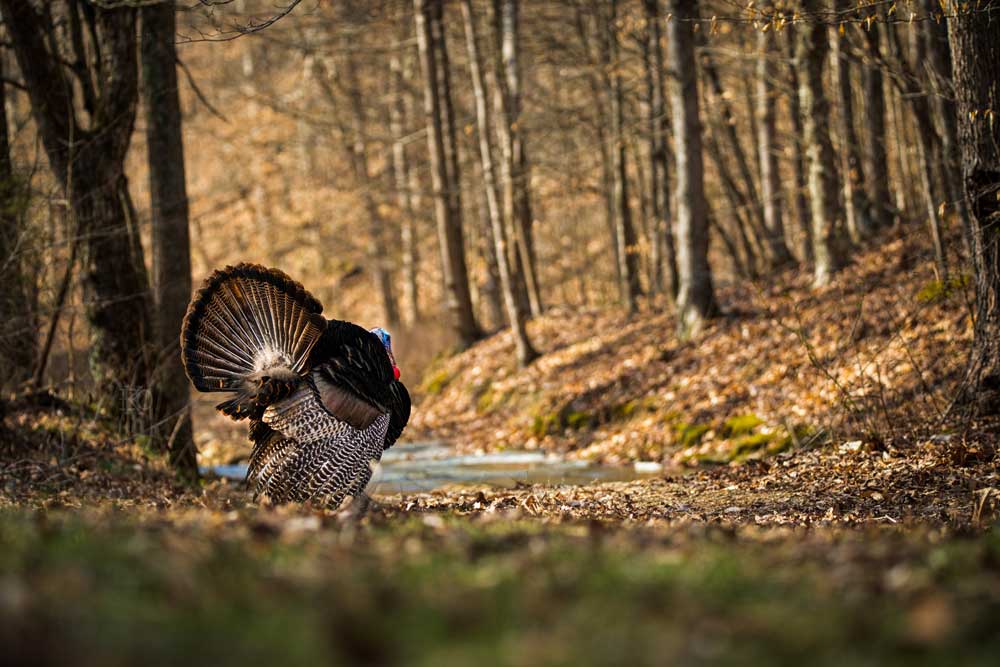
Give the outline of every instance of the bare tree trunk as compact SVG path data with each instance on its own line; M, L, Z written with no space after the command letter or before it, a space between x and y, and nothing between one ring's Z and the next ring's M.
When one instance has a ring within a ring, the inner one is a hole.
M942 229L937 203L940 198L936 193L940 179L936 178L934 170L941 160L937 134L933 124L927 90L922 89L915 73L908 63L897 32L889 25L889 41L890 49L902 74L895 79L901 95L905 96L913 113L913 118L916 123L917 147L921 184L928 223L935 255L936 265L942 276L947 276L948 268L947 257L943 246ZM913 44L916 63L924 60L923 44L918 35Z
M606 129L610 124L605 98L610 87L608 72L610 65L605 32L598 16L597 39L593 40L581 8L577 5L575 15L577 32L589 61L588 77L596 116L595 128L601 153L601 188L604 201L604 215L606 228L611 247L616 288L622 284L620 251L616 230L616 210L614 196L614 173L611 148ZM597 41L597 52L596 56L590 45L592 41ZM600 72L599 78L595 72Z
M757 90L757 76L744 76L742 84L745 100L748 111L747 118L751 143L750 155L753 162L754 173L759 177L763 174L757 142L760 136L760 132L757 109L755 102ZM761 197L763 197L763 183L760 184ZM763 215L764 203L761 199L761 210ZM765 226L767 221L765 214L764 218ZM745 48L741 42L741 48Z
M367 140L367 123L362 93L357 74L356 55L348 54L345 59L345 73L347 92L353 123L351 130L353 136L348 151L356 186L361 196L369 226L369 261L373 269L374 285L379 296L386 328L395 329L400 322L390 267L392 263L388 240L390 236L387 222L380 212L379 203L370 184L372 179L369 167Z
M494 123L494 127L500 147L500 154L498 176L498 185L501 195L501 211L504 215L505 234L509 241L507 245L508 261L512 268L512 278L515 284L515 294L523 311L530 312L530 301L524 268L524 255L521 251L523 246L516 241L519 237L515 224L512 211L514 202L512 148L512 143L509 127L503 120L506 114L506 103L503 91L504 85L501 72L493 68L493 98L495 115L500 120Z
M615 230L619 254L621 281L619 291L627 311L633 314L637 309L637 300L641 292L639 278L638 245L629 200L624 115L624 107L620 66L618 59L619 48L616 27L616 0L611 0L609 17L605 25L611 71L610 105L611 109L614 174L614 200L617 213Z
M7 387L23 383L30 378L35 367L38 349L36 338L38 326L29 298L30 280L25 271L23 242L27 233L23 226L27 201L25 187L19 182L11 161L5 78L5 54L0 54L0 279L4 287L0 294L0 377L0 383Z
M787 262L790 254L783 238L776 237L768 233L761 204L750 163L737 134L735 116L725 94L718 71L708 51L702 51L702 64L711 86L715 106L720 107L722 112L718 125L736 163L740 181L745 184L745 190L734 180L732 186L746 204L746 217L749 221L755 241L771 266L778 266Z
M713 287L711 270L708 263L708 220L704 190L699 101L692 20L698 17L697 0L670 0L669 6L674 18L668 24L668 53L671 72L670 90L677 175L677 218L675 224L679 281L679 290L677 304L679 337L687 338L698 332L706 319L715 315L718 310Z
M956 90L965 195L971 216L973 244L973 263L976 285L976 314L973 353L970 377L973 381L972 391L983 391L990 399L987 406L992 413L998 410L997 394L1000 387L1000 232L1000 124L984 115L984 110L1000 110L1000 1L985 0L949 18L949 35L951 47L954 86Z
M828 59L828 42L825 25L817 22L799 28L796 56L799 66L805 68L806 75L799 88L800 105L804 121L804 136L809 166L809 184L815 261L814 284L819 287L828 284L833 276L845 263L845 248L842 225L836 213L837 201L837 176L835 170L835 155L829 133L830 109L826 96L823 73L824 64ZM809 14L817 14L823 9L820 0L802 0L802 9Z
M881 66L878 61L881 57L879 27L876 23L863 32L868 46L868 51L873 57L874 62L866 64L862 72L862 83L864 102L863 109L864 125L866 129L864 157L864 168L874 224L876 228L886 229L893 224L893 209L889 181L885 96Z
M622 252L617 233L617 210L615 200L615 174L612 156L611 141L607 134L603 121L599 121L598 141L601 149L601 181L604 204L604 218L606 231L609 235L615 282L615 290L620 298L620 286L623 282L622 265L623 267ZM605 114L603 107L600 113Z
M758 253L751 240L749 229L752 225L746 220L750 214L750 206L745 194L738 187L721 150L715 123L710 123L709 131L705 133L705 148L716 168L721 186L729 202L732 213L731 217L743 252L743 260L741 264L743 268L743 275L751 279L756 279L759 275L757 270L758 262Z
M61 54L51 52L44 36L54 34L50 15L39 15L31 3L23 0L2 0L3 17L32 103L32 109L53 174L68 194L80 234L87 240L83 268L88 320L93 331L92 368L101 394L111 400L110 410L121 417L128 414L133 425L139 416L132 401L149 380L149 350L152 339L148 281L124 173L124 159L131 139L138 97L135 8L93 8L92 20L100 39L101 63L80 61L89 83L81 91L84 107L95 113L99 97L102 107L86 130L77 120L71 86L64 73ZM71 21L71 31L82 30L77 22Z
M637 237L636 255L644 274L649 278L649 252L645 251L645 266L643 266L644 242L652 238L651 231L652 206L651 199L651 186L646 167L651 162L651 158L648 154L648 146L646 142L640 142L636 133L631 133L628 139L628 150L627 155L631 155L635 171L634 182L639 201L639 213L638 224L635 228ZM639 105L640 109L638 115L643 118L648 118L649 114L647 106L644 102Z
M721 240L732 265L732 270L733 274L739 277L747 277L748 273L736 245L733 241L728 233L719 223L709 205L707 209L707 216L709 228L715 232Z
M789 24L785 30L789 64L788 71L792 94L788 96L789 113L792 129L792 172L793 202L800 235L799 255L804 262L814 262L813 232L810 207L806 193L807 187L806 170L804 154L804 131L803 118L798 93L801 83L798 70L801 64L796 59L797 29L794 24Z
M178 91L175 40L175 2L168 2L142 7L141 51L152 220L152 244L156 314L156 341L159 354L156 383L160 388L160 401L156 414L162 425L157 431L159 440L169 446L172 463L187 477L197 477L197 451L193 439L190 406L190 389L180 357L179 335L192 290L189 225L181 112Z
M952 66L948 35L948 21L928 21L923 24L927 41L927 69L933 94L932 104L935 112L943 157L943 174L950 204L953 208L962 226L966 241L971 250L969 213L965 200L961 180L961 158L958 141L957 114L952 76ZM931 15L939 10L939 5L932 0L924 0L925 10Z
M393 138L392 155L397 204L401 216L400 239L402 248L403 306L405 321L412 327L419 319L419 296L417 279L418 247L415 228L418 214L412 189L410 167L406 147L407 122L409 118L406 103L408 85L411 79L408 63L404 63L404 54L400 53L402 43L409 34L405 19L401 24L400 44L390 54L390 69L392 101L389 106L390 116L390 131Z
M475 230L477 246L485 267L485 280L480 292L485 303L489 321L495 329L502 329L506 322L499 268L493 231L486 177L481 162L473 156L472 160L474 175L474 190L477 196L477 211L480 223Z
M650 242L650 291L655 294L666 289L670 298L677 299L677 266L672 227L670 181L667 142L669 123L665 106L664 78L664 66L661 39L659 0L642 0L647 23L644 47L645 71L649 101L649 114L648 123L651 181L651 201L653 221ZM664 286L664 268L666 281Z
M902 97L896 87L892 86L887 92L889 97L889 118L895 146L894 157L897 163L898 177L895 181L894 194L895 206L898 213L896 220L901 221L910 217L910 197L913 190L910 163L906 148L909 144L906 140L902 110L903 102Z
M778 164L778 149L776 142L775 96L772 81L776 75L773 61L775 37L773 33L760 31L758 35L758 55L756 85L757 109L757 150L760 167L762 201L765 231L773 267L782 266L794 261L785 241L782 194Z
M544 308L537 271L533 232L533 216L530 192L530 167L525 146L521 116L521 77L519 57L519 37L520 25L518 0L494 0L494 29L500 46L494 50L495 91L499 114L499 125L504 126L500 133L503 155L508 164L503 182L503 194L519 262L518 271L527 292L528 303L532 316L539 316Z
M430 42L433 48L437 75L437 93L441 111L443 147L448 180L446 189L449 215L453 221L453 226L461 232L464 230L463 217L464 212L461 185L462 181L459 155L458 130L452 93L450 56L447 45L446 30L444 20L444 0L431 0L431 15L432 19L429 23L432 38ZM462 255L463 274L467 274L463 251ZM468 286L467 275L464 281Z
M863 185L865 181L858 139L854 124L854 111L850 61L847 46L846 33L842 35L838 26L831 26L830 31L831 57L831 67L835 81L840 109L837 115L837 126L841 139L841 149L843 177L843 191L847 229L853 242L858 243L872 235L873 225L868 211L869 207L866 192ZM849 9L847 0L834 0L833 7L840 12Z
M414 0L416 28L424 81L424 103L439 240L442 257L442 267L449 306L455 331L461 344L465 346L471 345L481 334L473 314L466 264L462 228L460 197L456 183L451 180L451 175L457 168L454 152L446 153L445 115L450 115L442 106L451 107L449 80L439 81L439 61L447 57L441 21L443 7L442 0ZM454 122L450 126L452 148L454 145ZM440 62L442 72L447 73L447 61Z
M471 77L475 101L480 157L485 185L485 192L503 300L515 345L517 360L520 367L526 367L538 354L533 347L526 331L526 315L516 296L516 284L512 277L512 270L507 249L507 239L504 226L494 162L494 152L491 142L489 109L483 76L476 29L476 20L470 0L462 0L462 8L465 27Z

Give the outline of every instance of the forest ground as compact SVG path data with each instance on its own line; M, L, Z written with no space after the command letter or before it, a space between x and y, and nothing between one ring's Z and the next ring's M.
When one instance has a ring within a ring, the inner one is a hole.
M532 333L546 355L525 372L510 366L509 339L501 334L427 371L409 437L447 437L463 449L543 448L601 462L661 461L665 473L654 480L584 486L465 487L381 497L363 520L320 508L256 506L238 484L207 478L194 487L178 483L161 457L77 407L13 410L5 419L0 456L0 639L12 664L235 664L270 659L285 665L345 661L369 664L776 664L993 664L1000 643L1000 531L996 527L1000 483L995 422L946 413L959 384L970 333L964 281L937 282L909 240L896 239L862 255L831 287L814 293L802 278L787 277L769 287L719 290L727 314L692 343L676 344L669 315L554 312L533 323ZM211 430L201 435L207 461L233 456Z

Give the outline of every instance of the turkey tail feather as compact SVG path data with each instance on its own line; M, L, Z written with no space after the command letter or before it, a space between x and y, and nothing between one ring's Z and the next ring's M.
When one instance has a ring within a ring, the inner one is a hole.
M325 328L326 322L322 315L322 305L301 285L279 270L244 263L214 272L194 297L184 319L180 340L185 371L197 390L210 392L245 391L248 381L270 369L284 368L299 374L304 374L313 347Z

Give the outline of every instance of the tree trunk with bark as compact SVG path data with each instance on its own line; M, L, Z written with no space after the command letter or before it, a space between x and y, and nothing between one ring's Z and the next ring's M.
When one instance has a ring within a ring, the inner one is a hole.
M854 108L851 75L851 64L848 53L846 32L842 33L839 25L830 28L831 62L840 109L837 118L837 131L840 136L843 176L843 194L847 229L853 242L858 243L871 236L873 229L866 192L864 188L865 178L861 156L861 150L854 124ZM849 3L845 0L834 0L834 8L839 11L849 11Z
M736 245L729 234L718 222L713 211L712 212L710 204L707 208L707 216L709 229L715 232L722 242L728 256L730 260L732 273L737 276L742 277L747 277L748 273Z
M661 39L659 0L642 0L647 23L644 48L645 71L649 104L648 130L649 138L652 225L650 243L650 292L655 294L666 290L671 299L677 299L677 262L672 227L671 204L671 191L667 139L669 131L669 119L666 111L664 85L664 66Z
M817 287L827 285L833 276L845 263L846 253L842 222L837 214L837 175L835 170L836 158L829 133L830 121L830 105L825 93L824 66L828 59L828 42L825 25L816 22L799 27L796 60L805 73L798 92L804 124L804 142L806 146L809 171L809 184L815 265L813 282ZM807 14L816 15L824 8L819 0L802 0L802 8Z
M962 158L959 153L958 138L958 119L955 104L955 89L951 75L951 50L948 44L948 21L940 20L941 6L934 0L924 0L924 9L936 20L923 22L927 46L926 70L931 84L932 104L937 121L938 135L941 139L941 152L944 157L942 170L948 195L948 204L958 218L967 241L969 233L969 214L962 189Z
M671 73L670 92L677 177L676 199L678 208L675 226L679 281L677 307L679 336L685 339L697 333L707 319L714 316L718 310L708 258L708 219L704 190L700 111L692 21L698 17L697 0L670 0L669 7L674 19L668 23L668 54Z
M51 50L55 34L50 12L40 13L32 2L21 0L1 0L0 7L32 105L32 110L53 174L67 194L76 220L77 234L86 241L82 274L84 282L87 318L93 333L91 365L98 388L110 412L127 420L129 426L145 423L149 416L145 410L150 368L151 326L149 285L124 170L124 161L133 130L138 98L136 31L136 9L128 7L82 9L76 1L66 7L74 45L82 44L77 50L80 96L90 122L83 125L74 107L73 86L60 54ZM85 28L91 39L99 39L100 62L84 53L82 43Z
M885 229L893 224L894 212L893 200L889 185L889 179L885 95L882 70L880 41L878 24L873 24L863 31L870 60L866 60L862 74L863 104L863 120L866 131L863 159L873 222L876 228Z
M976 314L973 351L970 370L971 392L980 392L980 407L995 413L1000 407L1000 272L1000 124L994 117L1000 110L1000 0L987 0L960 12L949 20L949 34L959 122L958 139L961 146L964 189L971 219L976 295Z
M705 149L715 165L720 185L730 205L732 225L739 240L739 246L743 253L741 264L742 270L740 275L753 280L759 277L757 269L759 257L758 249L751 240L751 224L748 220L750 213L750 206L745 194L737 185L720 146L716 123L711 123L704 137Z
M611 66L610 83L610 103L612 120L613 164L613 187L615 206L617 214L615 231L619 253L621 282L619 286L619 293L628 313L636 312L640 293L638 244L629 201L623 91L618 55L619 47L616 25L616 0L611 0L605 28Z
M502 212L494 160L494 150L491 142L489 109L476 28L476 18L470 0L461 0L475 104L479 143L480 161L482 166L488 210L503 301L515 345L517 360L520 367L525 367L538 356L528 336L526 328L526 313L517 299L515 282L507 249L508 242Z
M390 118L390 131L393 137L392 150L392 159L397 205L401 219L400 228L400 240L402 255L403 295L403 314L408 325L412 326L420 319L419 297L417 270L419 259L416 225L418 214L411 182L411 169L407 153L406 138L409 118L407 101L409 85L412 79L409 59L401 51L408 34L407 23L404 19L400 24L400 39L390 56L390 80L392 100L389 106Z
M5 77L5 56L0 53L0 279L4 287L0 295L0 383L7 388L21 384L31 378L37 361L38 344L36 338L38 325L30 297L32 285L24 264L25 244L27 231L24 227L24 215L28 201L25 187L16 174L11 160Z
M389 240L390 234L388 222L382 214L371 183L372 179L369 166L367 139L367 122L362 92L357 73L356 54L348 54L345 63L346 92L353 122L350 133L353 137L347 150L357 188L360 193L369 226L369 263L373 268L374 286L378 294L386 327L393 330L400 322L391 269L392 263Z
M942 227L938 204L944 196L941 192L941 180L936 173L941 161L940 144L933 123L929 94L908 62L897 31L891 26L887 26L889 34L889 49L901 74L894 79L901 95L905 97L912 111L912 117L916 125L916 144L920 178L925 210L934 250L937 268L942 276L947 276L948 262L943 242ZM916 31L910 33L917 37L912 43L915 62L922 63L925 57L922 41Z
M443 0L414 0L415 18L418 44L424 81L424 104L438 232L446 294L455 332L461 345L469 346L479 338L481 333L473 313L466 266L461 214L461 203L457 180L452 180L457 170L457 161L454 149L454 123L451 111L450 88L442 22ZM446 141L450 144L451 150L446 150Z
M614 198L614 174L612 154L607 128L611 124L606 102L607 92L610 88L609 76L610 58L604 31L600 22L600 11L597 12L596 40L592 35L589 24L581 6L577 5L575 15L577 33L590 65L587 71L587 76L592 96L595 113L595 131L600 152L601 178L601 191L604 203L604 218L610 244L616 288L622 283L620 252L616 230L616 210ZM593 42L597 45L596 52L590 47Z
M493 20L497 44L493 59L496 96L502 153L507 164L503 172L503 193L504 207L509 217L510 236L517 256L518 275L526 293L528 305L532 316L539 316L544 308L537 271L533 230L533 214L530 191L530 166L525 145L521 109L522 105L520 55L520 8L518 0L494 0Z
M968 243L970 230L968 212L963 192L961 174L961 157L958 143L957 116L948 33L948 20L924 22L927 58L925 65L932 93L932 104L936 118L943 158L942 170L949 200L948 204L958 218ZM940 11L940 5L934 0L924 0L924 7L930 16L936 16Z
M489 322L494 329L502 329L506 322L499 268L493 231L486 177L481 162L473 155L470 159L473 166L473 190L476 194L479 223L474 229L478 250L484 264L485 272L484 282L480 292L485 302ZM475 139L478 146L478 128Z
M760 168L762 201L765 231L771 255L772 267L785 266L794 261L785 241L782 192L778 162L779 149L776 140L775 92L772 81L776 78L775 57L775 35L771 32L758 31L756 86L757 120L757 151Z
M179 101L175 41L176 28L175 1L142 7L141 58L152 217L152 244L156 317L156 342L159 350L156 381L160 389L160 402L156 414L162 425L158 430L160 439L168 446L172 463L188 477L197 477L197 452L193 439L190 403L190 388L180 356L179 335L192 290L189 227L181 110Z
M787 262L790 254L783 240L769 236L765 227L762 206L749 160L737 135L735 115L727 99L717 67L708 51L702 51L702 66L710 84L713 105L721 110L719 121L715 125L720 131L721 139L724 139L736 164L739 180L743 187L734 179L731 186L743 204L745 218L749 223L754 242L760 249L763 256L770 265L777 266ZM720 151L720 157L725 157Z
M793 193L792 200L799 232L799 254L803 262L814 261L813 235L811 213L807 193L807 185L804 142L804 127L798 92L801 84L799 73L799 64L796 58L797 30L794 24L790 24L785 30L788 61L789 65L788 70L789 81L792 92L788 97L789 116L792 128L792 183Z

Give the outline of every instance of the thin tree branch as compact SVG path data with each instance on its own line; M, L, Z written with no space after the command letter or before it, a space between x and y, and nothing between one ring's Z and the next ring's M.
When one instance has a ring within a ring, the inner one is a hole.
M192 74L186 64L177 56L176 63L183 72L188 83L199 100L212 114L224 122L229 123L228 119L210 103L196 82Z

